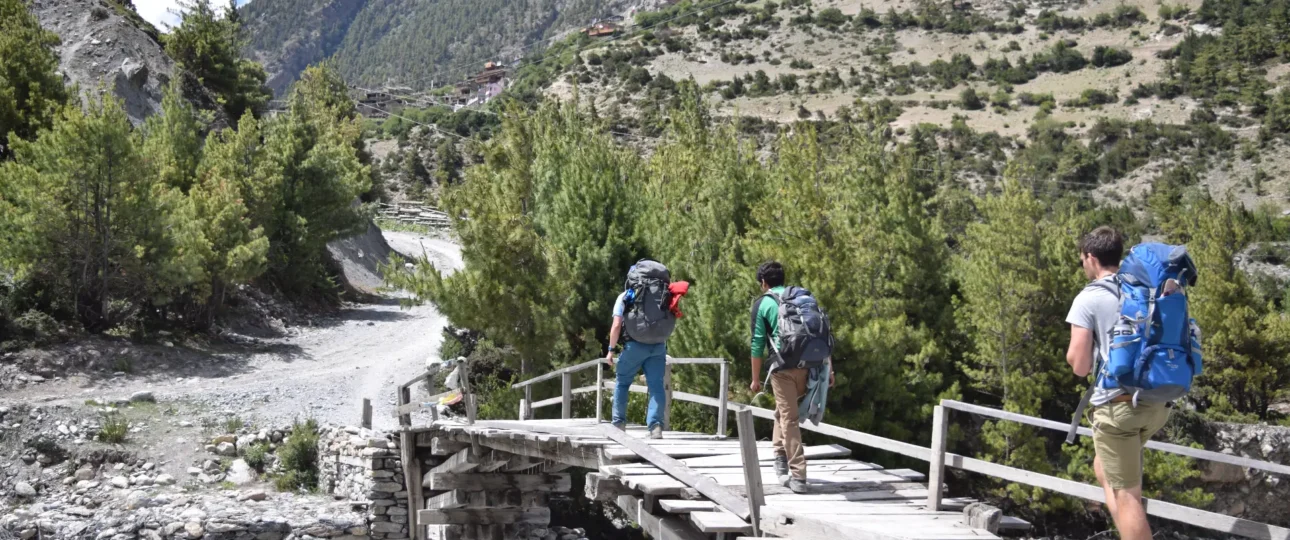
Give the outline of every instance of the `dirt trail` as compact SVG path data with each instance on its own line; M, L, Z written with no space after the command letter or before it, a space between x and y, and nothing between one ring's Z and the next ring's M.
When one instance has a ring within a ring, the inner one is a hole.
M387 298L383 303L350 305L323 327L305 328L290 336L265 340L268 352L253 353L237 373L220 377L170 375L166 380L157 377L129 376L113 380L111 386L101 386L85 378L76 376L23 389L11 397L47 405L81 405L88 396L125 395L147 389L164 401L186 401L242 418L257 425L280 425L309 416L327 424L356 425L360 417L360 401L365 397L373 401L375 428L393 428L394 385L422 371L428 358L437 358L445 318L431 305L402 308L396 298ZM440 269L455 270L462 267L460 248L449 240L402 232L384 232L384 236L393 249L408 257L425 255Z

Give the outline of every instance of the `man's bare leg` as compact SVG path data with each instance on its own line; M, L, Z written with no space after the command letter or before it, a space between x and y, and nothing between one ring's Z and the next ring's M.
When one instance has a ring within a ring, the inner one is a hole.
M1104 490L1106 502L1109 511L1114 520L1117 520L1117 510L1118 506L1114 490L1110 486L1106 478L1102 463L1100 456L1096 456L1093 463L1096 477Z
M1118 512L1115 520L1122 540L1152 540L1152 534L1142 502L1141 486L1124 490L1115 490Z

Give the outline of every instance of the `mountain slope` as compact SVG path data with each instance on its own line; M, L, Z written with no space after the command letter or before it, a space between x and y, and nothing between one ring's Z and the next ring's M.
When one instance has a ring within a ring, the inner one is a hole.
M555 37L583 26L600 17L623 14L632 7L655 7L659 0L389 0L374 2L361 0L255 0L242 9L251 41L248 53L265 64L270 74L270 86L280 94L306 65L334 56L346 81L356 85L398 85L419 88L450 83L482 67L489 60L511 60L522 56L528 43Z
M305 68L331 56L341 44L351 23L366 4L366 0L268 0L249 3L240 10L244 17L246 33L249 39L248 54L264 65L269 77L267 84L277 95L282 95Z
M110 90L124 101L125 109L133 123L141 123L145 117L159 111L163 91L175 70L173 63L163 50L156 30L130 9L117 2L101 0L46 0L30 4L30 8L44 28L59 35L61 42L57 49L60 59L60 70L71 83L79 85L82 92L99 96Z

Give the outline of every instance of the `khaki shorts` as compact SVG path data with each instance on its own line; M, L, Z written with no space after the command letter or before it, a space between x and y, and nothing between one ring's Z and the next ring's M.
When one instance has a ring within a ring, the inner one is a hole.
M1107 481L1113 489L1122 490L1141 486L1143 472L1142 457L1144 444L1166 424L1171 410L1164 404L1139 404L1135 408L1128 402L1113 402L1093 408L1092 419L1094 444L1097 455L1101 460Z

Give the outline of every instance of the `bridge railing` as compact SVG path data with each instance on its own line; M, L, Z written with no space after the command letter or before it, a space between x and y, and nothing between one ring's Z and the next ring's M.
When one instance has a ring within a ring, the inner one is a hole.
M615 382L604 377L604 370L607 363L603 357L560 369L512 385L512 389L524 389L524 396L520 401L518 419L524 420L533 418L533 410L561 404L561 419L572 418L572 402L575 395L595 392L596 421L603 421L603 394L606 389L612 390ZM729 363L720 358L676 358L667 356L664 374L664 385L666 397L664 401L663 422L664 429L670 429L671 413L671 404L677 393L673 391L672 370L674 365L719 365L718 395L711 404L717 411L715 434L724 435L727 429L728 409ZM561 395L533 402L533 385L554 379L558 377L561 381ZM592 368L596 370L596 384L573 388L573 375ZM640 393L648 393L647 387L632 385L630 391ZM694 395L681 393L686 396Z

